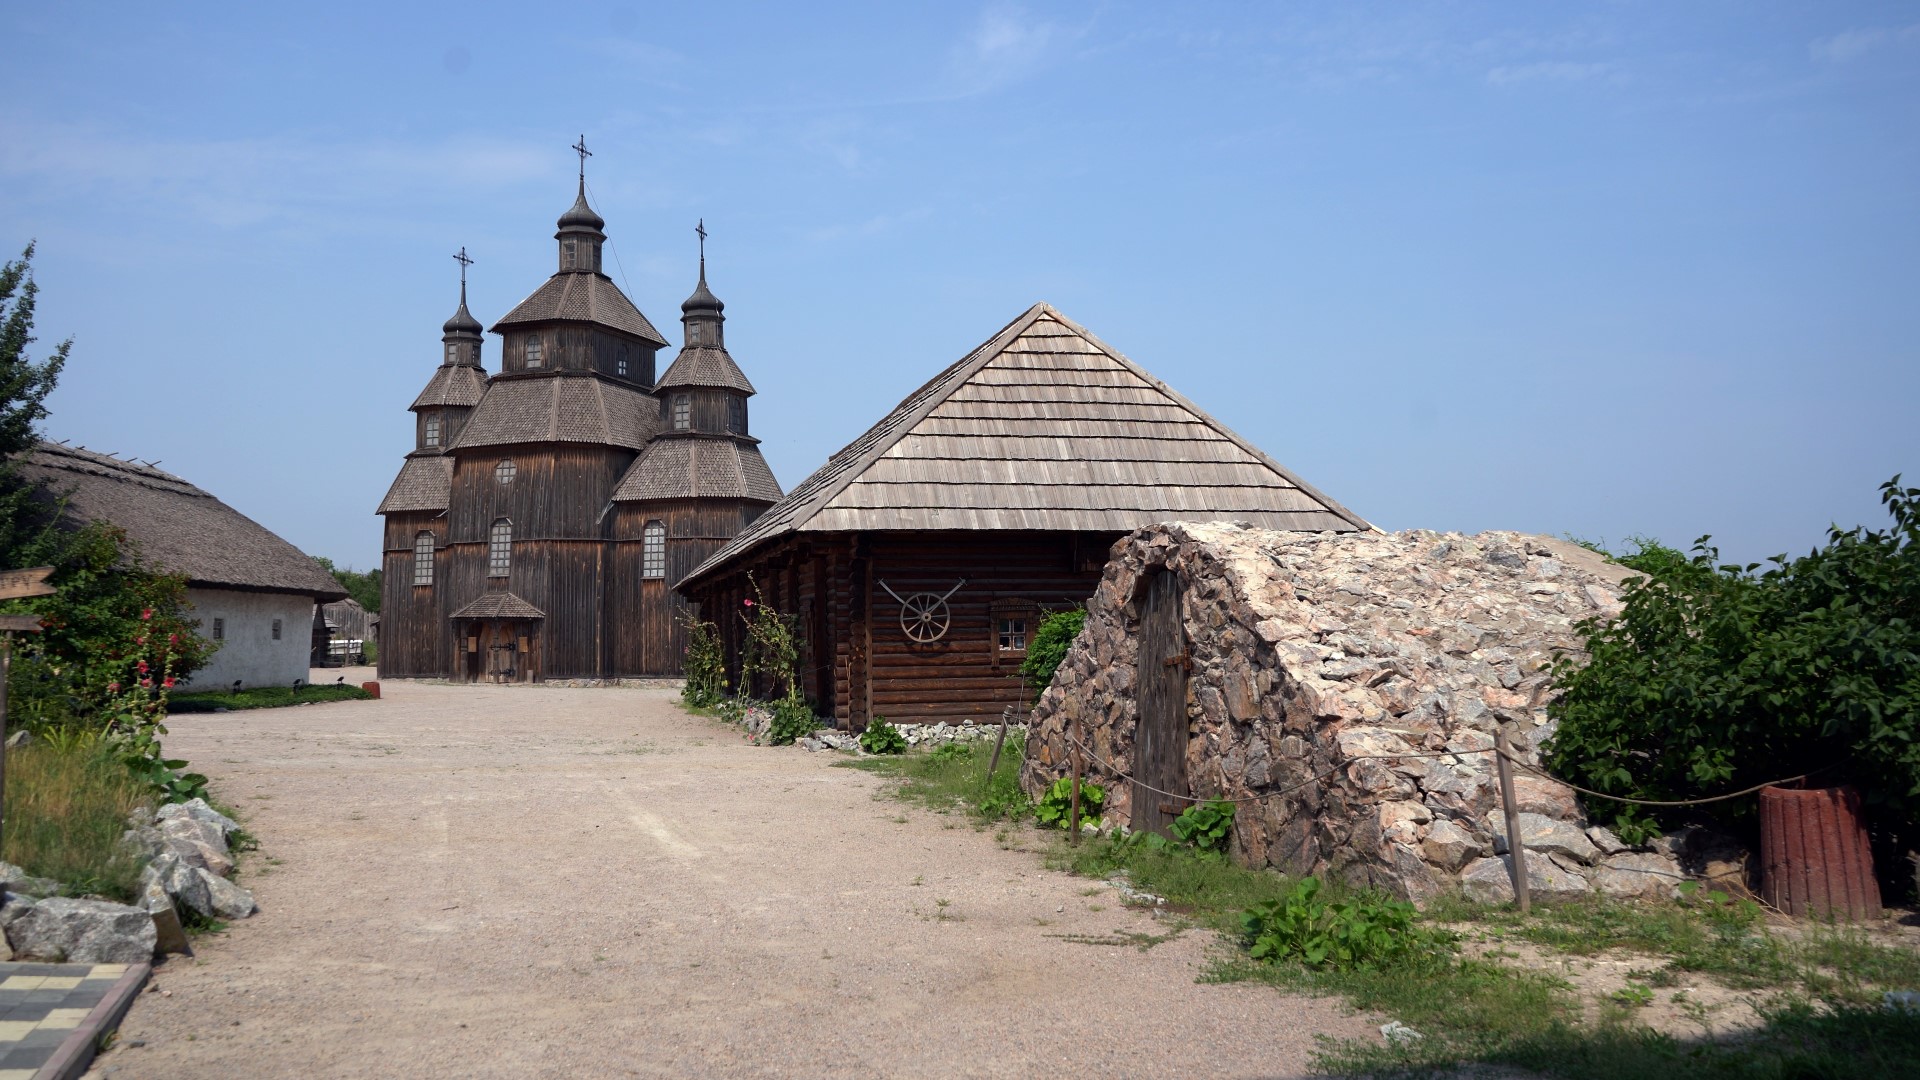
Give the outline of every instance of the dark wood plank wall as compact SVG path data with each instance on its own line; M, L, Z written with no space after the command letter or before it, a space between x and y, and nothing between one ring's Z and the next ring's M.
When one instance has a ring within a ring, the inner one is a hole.
M1019 656L999 653L994 618L996 602L1027 613L1029 635L1040 611L1081 605L1097 586L1104 553L1120 533L984 531L789 535L696 594L703 612L738 611L750 592L748 573L768 599L804 617L810 637L825 632L828 641L808 643L812 656L832 656L832 672L824 683L832 697L821 696L822 677L810 671L809 696L842 727L858 730L874 715L901 722L995 718L1006 704L1025 706L1031 697L1018 675ZM944 594L963 578L968 582L948 599L951 627L942 639L925 645L911 640L900 623L901 605L879 584L883 581L903 598L915 593ZM736 673L744 635L737 616L721 625L732 669Z
M444 675L451 641L437 572L434 586L413 586L413 553L415 538L421 530L434 534L436 549L445 545L446 519L435 512L429 512L387 514L384 527L382 607L383 638L379 653L379 673L386 678L434 677Z
M685 639L684 620L690 611L686 599L671 588L765 509L758 503L717 504L709 499L617 504L608 545L607 609L609 613L610 673L678 678L681 673ZM659 521L666 527L666 575L660 579L643 578L643 530L650 521Z
M643 388L651 388L655 380L657 347L647 342L595 328L576 326L548 326L515 331L505 335L502 344L502 372L523 372L528 370L525 363L525 345L528 337L537 333L542 343L542 364L538 371L562 370L597 371L609 377L631 382ZM629 361L628 375L618 375L618 361L623 355Z

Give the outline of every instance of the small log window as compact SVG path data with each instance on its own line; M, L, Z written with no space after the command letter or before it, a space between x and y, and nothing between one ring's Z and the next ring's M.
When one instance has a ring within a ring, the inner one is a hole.
M688 430L690 426L691 400L690 395L683 394L674 396L672 404L672 421L674 430Z
M494 521L491 527L489 541L488 577L509 577L511 567L512 525L509 519L502 518Z
M538 335L529 335L525 345L525 352L526 368L531 369L537 369L542 366L543 358L543 347L541 339Z
M426 447L438 447L441 443L441 417L436 413L430 413L425 417L423 442Z
M424 531L417 533L414 544L413 573L413 585L418 586L431 586L433 582L434 558L434 539L431 532Z
M513 483L517 475L517 464L511 459L504 459L497 464L494 473L496 481L502 485L509 485Z
M727 400L727 429L729 433L741 434L745 432L745 402L739 398L730 396Z
M995 666L999 666L1003 661L1018 664L1025 657L1029 641L1037 621L1038 609L1032 601L1021 599L1000 599L992 602L989 613Z
M650 521L643 530L642 562L643 578L650 579L660 579L665 577L666 567L666 530L664 524L658 521Z

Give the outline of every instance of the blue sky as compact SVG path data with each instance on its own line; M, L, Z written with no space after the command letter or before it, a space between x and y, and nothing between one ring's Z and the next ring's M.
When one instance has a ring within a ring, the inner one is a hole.
M0 251L37 239L41 344L76 339L48 430L89 447L157 459L313 553L363 567L378 560L377 503L413 440L407 407L438 361L438 328L456 303L455 249L473 252L472 310L490 324L552 272L552 222L571 200L577 135L594 148L588 183L612 238L612 275L677 345L677 307L695 280L694 221L707 219L712 287L728 303L730 348L760 390L753 421L777 476L789 488L925 380L1038 299L1053 303L1332 495L1385 528L1515 529L1609 539L1644 534L1682 545L1707 532L1741 560L1813 547L1829 523L1882 525L1876 485L1920 464L1920 5L1843 3L650 5L517 5L8 5L0 15Z

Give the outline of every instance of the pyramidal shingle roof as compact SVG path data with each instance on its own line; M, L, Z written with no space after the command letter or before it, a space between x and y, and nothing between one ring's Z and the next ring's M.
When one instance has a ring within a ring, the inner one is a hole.
M663 347L667 342L634 304L605 275L589 272L563 271L555 274L495 324L492 330L497 333L506 327L559 320L596 323L618 329Z
M756 393L755 389L724 348L712 346L688 346L683 349L656 384L656 390L663 391L678 388L713 388L728 389L751 395Z
M1043 302L1031 308L983 345L924 385L703 563L682 584L691 583L765 540L798 531L1011 529L1016 530L1125 531L1163 520L1234 520L1294 531L1358 531L1371 525L1311 486L1088 331Z

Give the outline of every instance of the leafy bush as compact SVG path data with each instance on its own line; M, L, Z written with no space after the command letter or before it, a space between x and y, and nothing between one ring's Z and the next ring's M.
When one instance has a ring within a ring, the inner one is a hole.
M1344 901L1329 902L1321 896L1321 882L1311 875L1302 879L1283 897L1257 904L1241 913L1241 926L1253 960L1269 963L1292 959L1308 966L1344 971L1365 968L1382 968L1442 955L1451 950L1453 939L1447 932L1416 926L1417 913L1413 905L1365 892Z
M1070 777L1062 777L1054 782L1035 806L1035 815L1039 825L1066 829L1070 823L1072 794L1072 781ZM1092 823L1097 827L1100 822L1100 815L1106 799L1106 791L1099 785L1082 779L1080 786L1080 814L1082 823Z
M728 688L725 674L724 655L717 626L713 623L689 618L685 621L686 643L683 668L685 676L682 694L683 700L693 708L706 708L717 704L725 697Z
M1047 612L1042 616L1028 645L1026 656L1021 665L1020 672L1027 684L1037 692L1045 690L1050 684L1057 669L1085 624L1087 614L1084 608Z
M897 754L904 753L907 745L904 735L882 717L875 716L858 738L859 745L870 754Z
M1188 806L1169 826L1169 832L1177 839L1188 845L1201 857L1222 858L1231 838L1236 808L1233 802L1222 798Z
M1638 798L1682 799L1711 795L1821 768L1818 783L1850 782L1861 788L1883 850L1891 849L1920 816L1920 488L1901 488L1898 476L1881 487L1894 527L1885 532L1831 529L1826 546L1798 559L1772 558L1770 567L1718 565L1718 551L1703 537L1687 560L1645 558L1646 579L1628 583L1618 619L1582 623L1589 659L1562 657L1553 670L1562 694L1549 708L1560 726L1545 759L1555 773L1598 791ZM1654 820L1640 808L1611 803L1591 808L1631 843L1657 832ZM1722 804L1734 815L1751 814L1751 803Z
M810 734L821 726L812 709L805 700L796 696L790 696L769 704L773 715L767 734L769 745L789 745Z

